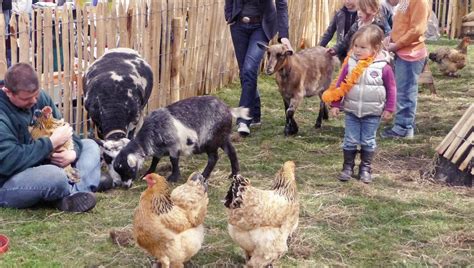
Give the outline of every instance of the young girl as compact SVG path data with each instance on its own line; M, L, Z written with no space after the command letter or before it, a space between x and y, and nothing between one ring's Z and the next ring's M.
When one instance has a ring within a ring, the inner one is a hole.
M384 33L388 34L390 29L386 28L387 23L385 18L380 15L381 4L379 0L357 0L357 14L358 18L357 22L352 25L350 29L347 33L342 41L338 41L334 47L328 49L328 53L332 55L336 55L340 58L344 58L348 51L350 46L353 35L358 31L361 27L373 24L377 25Z
M357 145L361 146L361 162L359 168L359 178L365 183L371 183L371 164L376 146L376 133L381 117L385 120L390 120L395 109L396 97L396 89L393 71L387 60L387 53L381 50L384 34L378 26L370 25L361 28L353 35L351 50L344 62L338 78L322 96L324 102L331 103L331 115L337 116L342 106L345 113L345 132L343 146L344 164L339 180L346 181L352 177L355 157L357 153Z

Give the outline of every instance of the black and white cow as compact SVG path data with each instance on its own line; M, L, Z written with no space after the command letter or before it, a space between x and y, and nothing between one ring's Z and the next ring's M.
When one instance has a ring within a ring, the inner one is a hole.
M90 65L85 74L83 80L85 95L85 108L97 129L99 140L98 142L102 149L104 160L110 165L113 159L126 144L140 128L143 122L143 111L151 94L153 83L153 74L150 65L134 50L127 48L116 48L108 51L100 58ZM109 171L113 167L109 166Z
M168 181L176 181L180 178L179 163L179 157L184 155L206 153L208 157L208 162L202 174L205 178L209 177L218 159L218 148L223 149L230 159L232 175L237 175L239 171L239 165L236 152L229 137L232 131L232 117L239 117L248 119L248 108L230 108L218 98L210 96L202 96L200 97L193 97L176 102L166 107L158 109L152 112L145 118L143 126L137 134L119 153L114 160L113 165L115 172L114 181L120 179L126 186L130 186L133 179L137 177L138 172L147 156L153 156L153 161L147 173L154 172L160 158L165 155L169 155L172 166L172 174L168 177Z

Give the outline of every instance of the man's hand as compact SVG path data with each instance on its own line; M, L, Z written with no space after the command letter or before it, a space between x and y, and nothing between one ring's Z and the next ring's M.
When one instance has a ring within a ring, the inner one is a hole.
M388 111L383 111L382 116L383 120L388 121L390 121L392 119L393 113Z
M280 42L287 47L287 49L292 51L293 53L294 51L294 49L292 47L290 42L288 38L282 38L281 37Z
M398 49L398 45L397 47L396 43L389 43L387 50L391 52L396 52Z
M56 128L50 137L51 142L55 150L61 146L69 140L72 136L73 132L72 127L68 125L66 125Z
M73 150L60 150L62 151L57 151L52 154L50 158L52 164L56 165L60 167L64 167L70 164L75 161L76 157L76 152Z
M332 117L338 117L340 109L336 107L332 107L330 110L330 113Z

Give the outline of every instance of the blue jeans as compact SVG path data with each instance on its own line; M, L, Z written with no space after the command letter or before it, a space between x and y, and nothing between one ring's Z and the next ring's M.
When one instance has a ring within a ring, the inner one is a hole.
M345 132L343 144L343 150L357 150L357 146L360 145L362 150L371 152L375 151L376 145L376 133L378 128L380 124L381 117L379 116L371 115L360 118L351 113L345 113Z
M100 177L100 151L98 145L93 140L87 139L82 139L83 146L81 154L76 164L76 168L79 170L80 182L76 184L70 184L63 168L53 165L45 165L29 168L15 175L5 182L0 189L0 207L23 208L27 208L44 201L56 201L76 192L86 192L95 191L99 185Z
M425 63L425 59L413 62L406 61L398 57L395 60L395 74L397 90L397 110L394 121L394 125L392 129L394 132L401 136L414 136L415 121L415 117L417 105L418 89L418 79L423 69Z
M236 22L230 26L230 30L233 42L235 52L239 67L242 90L239 105L250 109L250 116L254 118L260 118L261 116L260 98L257 86L258 73L261 61L265 52L257 46L257 42L262 42L266 44L269 42L260 23L251 24L247 24L240 22ZM237 123L243 122L250 125L251 120L245 120L241 119L237 119Z

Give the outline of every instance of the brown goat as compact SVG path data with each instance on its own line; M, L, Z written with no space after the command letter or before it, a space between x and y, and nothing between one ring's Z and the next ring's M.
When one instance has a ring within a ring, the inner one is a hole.
M267 51L267 64L264 72L269 75L276 73L276 79L280 93L284 101L286 116L286 122L284 131L285 136L298 134L298 127L294 118L294 113L304 97L310 97L316 95L320 96L330 85L334 68L339 65L339 60L335 57L333 57L326 53L326 49L322 47L316 47L305 49L296 53L289 49L285 45L279 44L268 46L259 42L259 46ZM321 100L319 114L315 124L315 128L320 128L322 123L322 119L328 119L328 113L326 105Z

